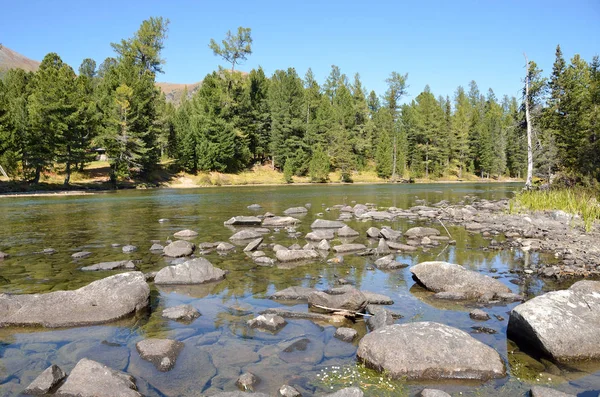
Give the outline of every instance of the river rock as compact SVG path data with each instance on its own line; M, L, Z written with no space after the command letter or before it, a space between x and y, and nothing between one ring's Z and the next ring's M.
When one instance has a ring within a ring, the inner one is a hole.
M141 358L152 363L159 371L166 372L172 369L176 362L178 356L184 346L184 343L178 341L167 339L155 339L151 338L140 341L136 344L136 348Z
M364 394L359 388L355 387L350 387L352 388L345 388L338 391L334 393L325 395L324 397L362 397L365 395Z
M226 251L230 251L236 248L234 245L227 242L221 242L217 245L216 250L219 251L223 252Z
M172 242L165 247L163 251L164 255L175 258L179 257L183 257L191 255L195 249L195 245L187 241L181 240L176 241Z
M327 240L331 240L335 238L335 237L334 233L332 229L318 229L308 233L305 237L306 240L316 241L320 241L324 239Z
M283 317L273 314L261 314L255 318L247 321L247 325L251 328L256 328L261 330L265 330L275 332L283 328L287 323Z
M4 259L9 257L10 255L6 253L0 251L0 260Z
M366 366L381 371L385 371L391 377L395 379L405 378L411 380L466 379L484 380L504 377L506 373L503 361L498 353L490 347L475 339L464 331L445 325L433 322L416 322L412 323L389 325L372 332L363 337L359 344L357 356Z
M328 251L332 248L331 247L328 241L324 239L320 241L316 248L319 250L324 251Z
M194 231L189 229L185 229L177 232L173 234L174 237L181 238L189 238L193 237L198 236L198 233Z
M560 391L545 387L537 386L533 386L530 391L531 395L531 397L576 397L576 396L572 394L568 394Z
M392 312L388 310L382 309L384 310L377 310L375 314L367 319L367 324L370 330L373 331L395 323L395 319Z
M155 277L155 284L159 285L162 284L166 285L183 284L200 284L225 279L225 272L222 270L213 266L206 258L195 258L185 262L185 263L173 266L168 266L160 270Z
M249 205L248 204L247 209L254 210L258 210L262 208L262 206L258 204L254 203L254 204Z
M318 253L312 250L304 250L300 249L296 250L291 250L280 250L276 251L276 258L281 262L289 262L307 260L314 260L319 258Z
M92 271L111 270L115 270L120 269L135 270L136 268L135 264L131 261L127 260L123 260L125 261L104 262L84 267L81 268L82 271Z
M221 392L213 395L210 397L271 397L267 394L261 393L255 393L239 391L235 391L233 392Z
M484 295L489 294L493 295L505 293L511 293L511 290L501 282L493 278L479 273L475 271L468 270L462 266L445 262L431 261L433 262L422 262L410 268L411 272L417 280L429 290L436 292L457 293L463 294L466 299L476 299Z
M261 220L260 218L253 216L235 216L224 222L224 225L228 226L247 226L260 225L262 221Z
M336 253L345 253L359 251L366 249L366 246L362 244L341 244L343 245L334 246L333 249Z
M366 233L369 238L379 238L380 233L380 229L379 229L375 227L369 227L371 228L367 229Z
M289 208L282 212L286 215L301 214L305 214L308 212L307 208L303 207L292 207L294 208Z
M244 247L244 252L250 252L256 250L260 245L263 241L263 239L264 238L260 237L249 242L245 248Z
M262 234L250 229L243 229L236 233L232 236L231 235L230 240L248 240L262 238Z
M490 319L490 318L489 314L484 311L480 309L473 309L469 314L470 318L476 320L481 321L485 321Z
M197 309L192 306L188 304L185 304L167 308L162 311L162 316L171 320L177 321L190 322L197 318L201 315Z
M62 397L109 397L113 396L126 397L141 397L142 395L136 391L135 379L131 376L125 373L115 370L97 362L84 358L79 361L73 369L65 382L58 390L55 395Z
M69 327L106 323L117 320L144 308L148 305L150 290L144 276L141 272L128 272L115 275L99 280L73 291L58 291L42 294L30 294L16 295L0 294L0 327L13 325L18 326Z
M380 230L380 236L386 240L390 240L394 241L398 240L402 237L402 233L398 231L396 231L390 228L385 227Z
M559 361L596 359L600 358L600 302L600 282L585 280L576 283L566 290L555 291L546 293L517 306L511 311L507 330L510 337L519 344L535 348Z
M328 310L322 308L335 309L339 309L360 312L364 310L368 302L366 297L360 290L352 289L343 294L329 294L320 291L316 291L308 295L308 304L309 308L315 308L319 310Z
M82 252L77 252L71 255L72 258L75 259L82 259L87 257L91 255L92 253L88 251L80 251Z
M288 216L282 217L274 216L263 219L262 226L267 227L281 227L286 226L295 225L301 222L299 219L292 217Z
M61 368L56 365L52 365L45 370L24 390L23 394L34 395L45 395L50 393L52 389L62 381L67 375Z
M300 301L308 302L308 296L317 290L315 288L311 288L299 286L292 286L277 292L272 295L269 299L277 300Z
M356 337L358 333L355 329L347 327L339 327L341 328L337 328L334 334L334 337L345 342L351 343Z
M403 268L407 267L409 265L396 261L396 256L392 254L381 258L377 259L374 264L378 269L383 270L391 270Z
M302 397L301 393L295 388L291 386L287 385L282 385L278 391L278 396L281 397Z
M408 238L419 238L440 235L440 231L436 229L428 227L414 227L409 229L403 234Z
M317 219L311 224L311 228L314 229L340 229L342 228L347 225L343 222L339 221L329 220Z
M275 263L274 259L270 258L266 256L261 256L253 258L254 263L255 263L260 266L263 266L268 267L273 266Z
M339 229L337 233L339 237L347 238L360 236L359 235L359 233L353 229L346 225L345 226Z
M254 391L254 387L259 383L259 379L253 374L249 372L245 372L239 376L236 382L237 387L244 391L249 391L253 392Z
M391 305L395 302L391 298L385 295L367 291L362 291L362 292L365 296L367 299L367 304L384 305Z
M164 246L158 243L153 243L149 250L154 252L155 251L162 251L164 250Z
M386 241L387 244L391 249L403 252L413 252L417 251L417 247L405 244L399 243L392 241Z
M385 211L368 211L358 217L361 219L371 219L379 221L386 220L393 220L395 217L395 215L389 212Z
M126 245L122 247L122 252L125 253L130 253L134 252L138 250L137 246L131 245Z
M443 391L435 389L424 389L419 393L418 397L451 397L451 395Z

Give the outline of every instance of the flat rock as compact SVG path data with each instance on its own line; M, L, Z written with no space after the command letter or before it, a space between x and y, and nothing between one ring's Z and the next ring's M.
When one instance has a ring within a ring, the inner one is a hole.
M172 242L166 246L163 250L164 255L175 258L189 256L194 252L195 246L193 243L186 241L180 240Z
M358 251L365 250L366 246L362 244L341 244L343 245L334 246L333 249L336 253L345 253Z
M395 215L389 212L385 211L368 211L361 215L359 218L364 219L383 220L393 220L395 217Z
M363 311L368 302L366 296L360 291L353 288L344 294L328 294L324 292L318 291L309 294L308 299L308 304L309 308L315 308L318 310L337 309L348 310L358 312Z
M177 232L173 234L174 237L181 238L188 237L186 238L194 237L198 236L198 233L195 231L189 229L185 229Z
M141 358L152 363L159 371L166 372L172 369L176 362L178 356L184 346L184 343L178 341L167 339L156 339L152 338L143 340L137 343L136 348Z
M128 272L115 275L99 280L73 291L57 291L44 294L30 294L16 295L0 294L0 327L7 326L26 326L67 327L107 323L124 317L148 306L150 290L144 276L141 272Z
M219 281L225 278L225 272L222 270L213 266L206 258L195 258L185 262L185 263L173 266L168 266L160 270L155 277L155 284L163 284L167 285L180 284L200 284L215 281Z
M247 209L254 210L258 210L262 208L262 206L258 204L255 203L255 204L248 205L247 208Z
M85 258L91 255L92 253L88 251L80 251L82 252L77 252L71 255L72 258L75 259L80 259Z
M295 225L301 222L299 219L293 217L287 216L283 217L275 216L273 217L269 217L262 220L262 226L267 227L280 227L284 226Z
M346 327L339 327L341 328L337 328L335 334L334 332L334 337L345 342L351 343L356 337L358 333L355 329Z
M311 224L311 228L314 229L338 229L342 228L347 225L343 222L339 221L329 220L317 219Z
M135 270L136 268L135 264L129 260L124 260L122 261L108 262L104 262L84 267L81 268L82 271L91 271L112 270L119 270L124 269L131 270Z
M53 388L59 384L67 375L61 368L56 365L52 365L45 370L25 389L24 394L33 395L42 395L49 394Z
M451 397L451 395L443 391L435 389L424 389L419 393L418 397Z
M359 233L353 229L346 225L344 227L340 228L337 232L338 236L347 238L360 236L359 235Z
M480 309L473 309L469 314L470 318L475 319L473 320L485 321L490 319L490 318L489 314L484 311Z
M308 297L311 293L316 292L315 288L304 287L300 286L292 286L277 292L273 294L269 299L278 300L299 301L308 302Z
M255 216L235 216L224 222L224 225L237 226L247 226L260 225L262 221L261 220L261 219Z
M517 306L511 311L508 326L508 336L519 344L534 348L558 361L583 360L600 358L600 301L600 281L583 280L574 284L567 290L555 291L546 293Z
M115 370L97 362L84 358L79 361L73 369L65 382L58 390L55 395L62 397L110 397L114 396L125 397L141 397L142 395L136 391L135 379L131 376L119 371Z
M395 302L391 298L385 295L367 291L360 291L366 296L368 305L369 304L384 305L391 305Z
M338 391L334 393L325 395L324 397L362 397L365 395L364 394L359 388L355 387L350 387L352 388L345 388Z
M160 244L156 243L153 243L149 250L152 251L162 251L164 250L164 246Z
M222 251L222 252L226 251L230 251L236 248L234 245L226 242L221 242L217 245L216 250L218 251Z
M231 235L230 240L250 240L255 239L262 238L262 234L253 230L249 229L243 229L236 233L232 236Z
M299 249L297 250L278 250L276 253L276 257L278 261L283 262L290 262L306 260L314 260L320 258L317 252L310 250L305 250Z
M374 315L368 318L367 319L367 324L370 330L373 331L395 323L396 319L391 311L385 309L381 309L376 311Z
M395 242L391 241L386 241L389 248L400 251L407 252L413 252L417 251L418 248L414 246L409 245Z
M122 247L122 252L125 253L130 253L134 252L138 250L137 246L131 245L126 245Z
M255 263L260 266L265 266L267 267L272 266L275 264L275 260L266 256L261 256L253 258L254 263Z
M263 239L264 238L260 237L249 242L244 249L244 252L250 252L256 250L260 245L263 241Z
M488 276L467 269L462 266L445 262L422 262L410 268L411 272L417 280L429 290L436 292L442 292L459 293L464 294L467 299L476 299L484 295L489 294L494 295L504 293L511 293L511 290L501 282Z
M445 325L433 322L415 322L411 323L389 325L372 332L363 337L359 344L357 356L367 367L386 372L392 378L396 379L405 378L411 380L465 379L484 380L504 377L506 373L503 361L498 353L490 347L475 339L464 331Z
M382 270L390 270L404 268L408 266L409 265L396 261L396 256L392 254L391 254L378 259L374 262L375 267Z
M324 239L327 240L331 240L335 238L334 234L333 229L317 229L313 231L306 234L305 238L306 240L315 241L320 241Z
M301 214L306 214L308 211L306 207L291 207L293 208L289 208L282 212L286 215Z
M380 236L386 240L389 240L394 241L398 240L402 237L402 233L398 231L396 231L390 228L385 227L380 230Z
M192 306L188 304L184 304L176 306L167 308L162 311L162 317L175 321L190 322L197 318L201 315L197 309Z
M436 229L427 227L414 227L409 229L403 234L408 238L420 238L428 236L435 236L440 235L440 231Z
M232 392L221 392L213 395L210 397L271 397L267 394L261 393L255 393L238 391L234 391Z
M531 395L531 397L576 397L576 396L572 394L568 394L560 391L545 387L539 386L533 386L530 391Z
M284 318L275 314L262 314L252 319L247 321L247 325L251 328L256 328L262 330L266 330L272 332L278 331L287 325L287 323Z

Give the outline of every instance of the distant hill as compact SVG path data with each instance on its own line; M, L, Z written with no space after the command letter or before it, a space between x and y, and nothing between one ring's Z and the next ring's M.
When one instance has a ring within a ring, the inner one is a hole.
M39 68L40 62L31 59L12 50L4 45L0 49L0 76L2 76L6 71L14 68L18 68L23 69L27 71L31 71L35 72Z
M177 106L180 104L186 87L188 92L188 99L198 90L201 85L201 82L190 84L179 84L163 82L157 82L156 85L165 95L167 102L172 103Z

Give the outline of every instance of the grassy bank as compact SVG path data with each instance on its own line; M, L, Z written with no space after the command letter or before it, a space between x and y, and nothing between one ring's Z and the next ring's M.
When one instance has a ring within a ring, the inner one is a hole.
M560 190L530 191L524 191L519 193L511 200L510 205L511 212L517 212L523 209L531 211L561 210L571 214L578 214L582 219L587 232L591 231L593 223L600 219L600 205L598 201L599 193L593 191L582 189L562 189Z

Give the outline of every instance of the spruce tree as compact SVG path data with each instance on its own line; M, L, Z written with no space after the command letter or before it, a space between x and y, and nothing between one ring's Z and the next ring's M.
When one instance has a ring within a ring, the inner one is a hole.
M327 182L329 178L330 164L330 160L327 154L320 145L317 145L312 154L309 166L309 174L311 182L320 183Z

